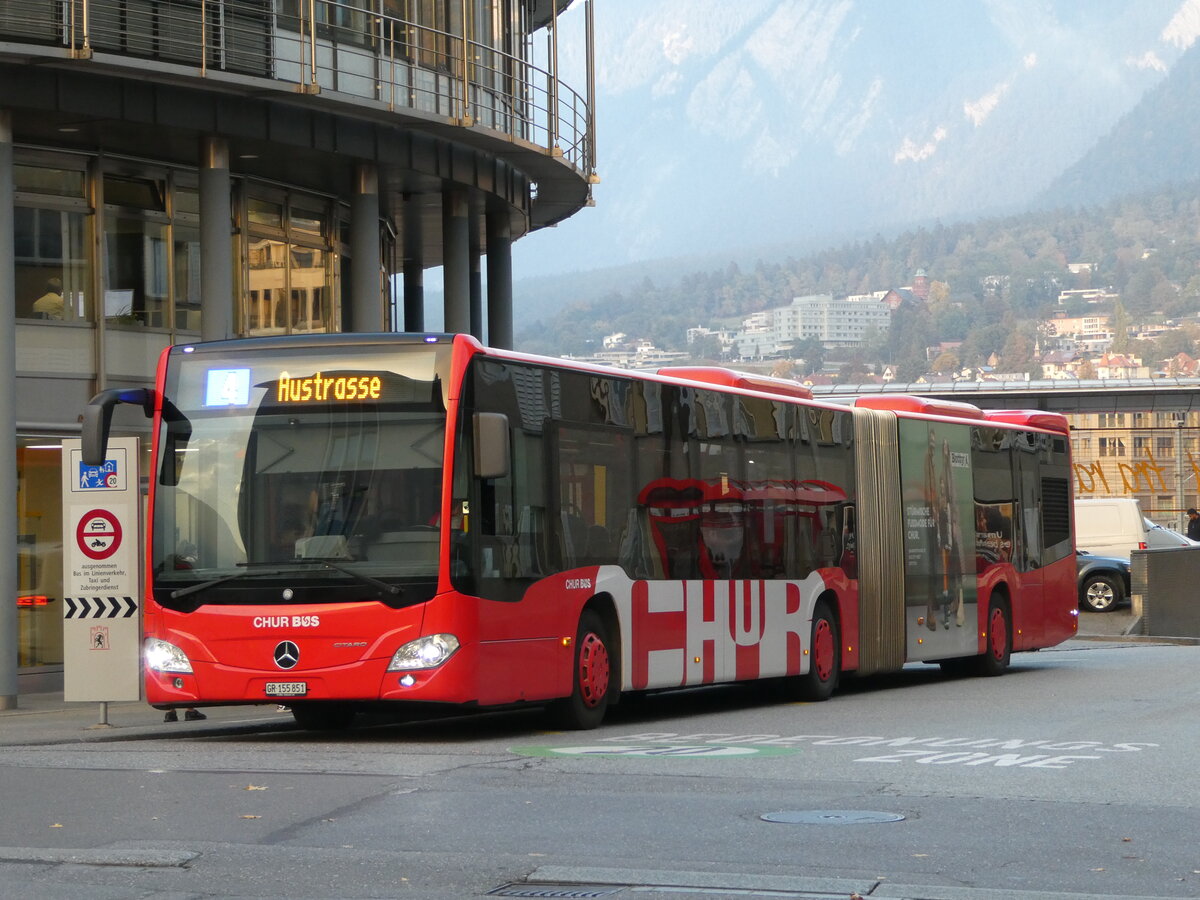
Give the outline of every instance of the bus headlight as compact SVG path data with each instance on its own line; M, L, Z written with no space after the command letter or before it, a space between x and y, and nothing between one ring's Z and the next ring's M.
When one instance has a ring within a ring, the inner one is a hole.
M451 634L436 634L417 639L406 644L397 650L387 668L388 672L435 668L446 662L460 646L457 638Z
M155 638L148 638L145 642L143 650L144 660L147 668L153 671L171 673L193 673L191 662L181 649L171 643Z

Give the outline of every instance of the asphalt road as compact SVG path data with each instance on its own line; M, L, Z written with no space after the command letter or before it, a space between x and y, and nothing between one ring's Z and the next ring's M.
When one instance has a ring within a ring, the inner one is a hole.
M0 895L26 898L131 897L450 898L492 896L851 897L967 898L1200 897L1200 791L1194 785L1200 734L1200 647L1113 639L1015 656L1011 671L1000 679L947 679L935 667L913 666L892 677L850 682L827 704L796 704L772 686L729 687L650 697L619 707L596 732L548 733L536 711L369 725L333 737L300 731L272 708L251 708L230 726L189 733L182 725L115 739L6 746L0 758Z

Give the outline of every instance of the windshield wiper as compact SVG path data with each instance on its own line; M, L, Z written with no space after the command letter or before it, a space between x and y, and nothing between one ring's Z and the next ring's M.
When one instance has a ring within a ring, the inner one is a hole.
M237 563L241 567L253 567L265 565L274 566L274 569L238 572L172 591L169 596L173 599L180 599L227 582L252 575L282 575L295 574L295 569L291 566L312 564L319 565L339 572L366 583L391 596L400 596L404 590L401 586L388 583L337 564L326 558L304 558L288 561L289 568L280 568L280 563Z
M274 569L276 570L258 571L250 572L246 571L233 573L214 579L172 591L169 595L171 599L179 599L224 583L251 575L280 575L287 574L286 570ZM260 563L237 563L238 566L247 568L264 564ZM278 567L278 562L269 564Z
M390 595L397 596L403 593L403 587L388 583L340 565L328 558L314 557L306 557L293 561L297 563L316 563L337 571L371 585Z

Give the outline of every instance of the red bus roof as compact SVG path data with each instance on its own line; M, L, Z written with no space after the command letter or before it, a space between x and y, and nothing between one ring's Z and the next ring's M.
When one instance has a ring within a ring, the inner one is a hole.
M708 384L781 395L789 397L809 400L813 399L813 393L808 387L793 381L738 371L720 367L693 366L695 367L664 367L657 370L658 375Z
M896 394L868 395L855 397L854 407L950 417L981 420L986 418L984 411L969 403L910 395Z
M1023 426L1068 434L1070 429L1069 423L1065 415L1060 413L1037 410L990 410L985 414L988 420Z

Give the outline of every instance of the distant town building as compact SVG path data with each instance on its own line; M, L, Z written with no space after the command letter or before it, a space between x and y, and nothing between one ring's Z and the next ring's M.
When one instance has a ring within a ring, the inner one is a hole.
M1076 350L1071 349L1067 350L1057 350L1043 353L1040 360L1043 379L1058 380L1077 378L1077 369L1082 360Z
M930 285L928 275L924 269L918 269L914 275L911 289L913 294L922 301L928 300Z
M730 348L736 339L736 331L728 329L711 329L707 327L696 327L687 329L686 336L686 344L691 346L706 338L715 337L720 343L723 353Z
M1089 304L1097 304L1114 302L1120 299L1119 294L1113 293L1101 288L1084 288L1080 289L1065 289L1060 291L1057 299L1058 305L1064 305L1070 301L1081 300Z
M1185 352L1181 352L1169 358L1162 361L1161 370L1155 374L1170 377L1195 377L1200 375L1200 362Z
M1140 358L1118 354L1106 354L1092 362L1097 378L1102 379L1117 379L1150 378L1150 370L1148 366L1143 365Z
M789 305L757 314L746 321L746 326L737 336L738 353L744 359L777 355L792 347L796 341L814 337L827 348L850 347L861 345L872 331L886 331L890 324L891 309L881 297L871 294L836 299L828 294L798 296Z
M1109 328L1111 316L1107 314L1070 317L1062 315L1043 321L1040 326L1040 332L1045 338L1048 345L1060 350L1071 350L1090 349L1096 352L1106 351L1111 344L1113 336Z
M610 335L604 339L604 349L591 356L578 356L566 355L565 358L596 365L604 365L627 369L652 370L665 366L677 365L690 359L690 354L686 352L659 350L649 339L640 339L616 341L611 339L619 335ZM625 339L625 335L620 333L619 338Z

